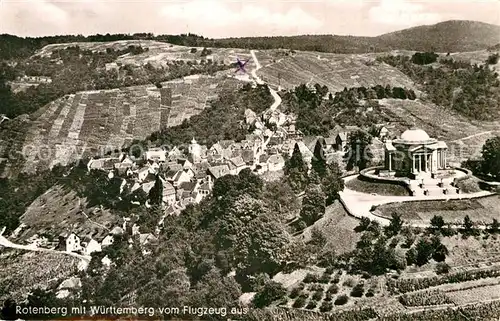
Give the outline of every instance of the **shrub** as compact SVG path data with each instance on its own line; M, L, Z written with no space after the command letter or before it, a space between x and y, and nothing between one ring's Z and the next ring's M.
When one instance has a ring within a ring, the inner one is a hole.
M317 291L313 294L312 299L312 300L319 301L321 300L323 296L323 292L321 291Z
M331 275L324 273L326 274L323 274L319 280L320 283L329 283L331 276Z
M374 295L374 290L372 289L370 289L366 292L365 297L373 297Z
M324 301L332 301L333 296L332 293L328 292L327 292L325 296Z
M253 300L253 303L256 307L261 308L265 307L271 304L272 302L280 300L284 298L286 294L286 291L283 286L279 283L271 281L264 285L263 289L256 294Z
M326 301L324 301L320 307L320 311L323 312L328 312L332 310L333 306L334 305L330 302Z
M306 298L305 298L301 296L299 296L294 302L292 306L295 308L303 308L305 306L306 302Z
M352 287L356 284L354 284L354 280L351 277L347 277L343 284L343 285L348 287Z
M324 274L332 275L335 270L333 267L329 267L325 270Z
M339 292L339 289L338 285L334 284L332 284L329 288L327 292L327 293L336 294Z
M487 64L497 64L499 60L499 54L497 53L495 53L491 55L487 58Z
M323 291L323 286L319 284L312 284L308 287L310 291Z
M343 305L347 303L348 301L348 296L344 295L340 295L334 302L335 305Z
M290 293L289 297L293 299L297 298L301 293L301 289L297 287L293 289L292 289Z
M447 263L443 262L441 262L437 264L436 269L436 273L439 274L445 274L449 273L450 269L450 267Z
M364 285L362 283L358 283L352 290L350 294L353 297L362 297L364 293Z
M340 282L340 277L339 276L335 276L332 280L332 283L337 284Z
M312 300L310 301L309 302L306 307L306 309L311 309L311 310L316 308L317 304L317 302Z
M314 283L318 282L318 276L316 274L308 273L305 277L303 281L303 282L308 283Z

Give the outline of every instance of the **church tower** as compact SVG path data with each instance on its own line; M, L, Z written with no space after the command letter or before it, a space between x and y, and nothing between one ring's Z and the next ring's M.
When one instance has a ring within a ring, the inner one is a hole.
M194 137L193 138L189 146L189 153L194 164L195 163L200 163L201 161L201 147L196 141Z

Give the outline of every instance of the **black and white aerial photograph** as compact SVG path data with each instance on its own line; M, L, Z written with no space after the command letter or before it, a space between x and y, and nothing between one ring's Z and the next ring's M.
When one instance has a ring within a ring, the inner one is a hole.
M500 321L500 0L0 0L0 320L345 321Z

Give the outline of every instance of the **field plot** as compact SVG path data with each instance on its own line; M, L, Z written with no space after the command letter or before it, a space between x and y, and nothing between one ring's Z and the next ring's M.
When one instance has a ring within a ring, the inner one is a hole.
M377 208L378 214L384 217L390 218L392 213L399 213L405 220L429 222L434 215L442 216L445 222L455 222L459 223L463 222L463 219L467 214L474 222L491 223L492 219L500 219L500 195L494 195L492 196L474 199L453 200L441 201L443 200L431 201L418 201L398 203L394 203L382 205Z
M475 267L480 266L485 268L494 265L498 265L500 262L500 240L497 236L485 238L481 237L470 237L466 239L462 238L460 234L455 236L443 238L442 243L449 249L449 254L446 260L450 266L463 267Z
M345 253L354 249L360 238L360 234L356 233L353 229L359 224L358 220L348 215L345 210L339 202L336 202L327 208L324 217L316 221L314 225L306 230L303 235L305 241L310 240L312 228L317 228L321 230L327 239L327 247L334 249L337 254Z
M65 255L40 252L30 252L19 254L19 252L11 253L5 253L0 255L0 302L10 297L19 302L23 300L30 290L37 287L42 288L49 286L53 282L61 278L68 277L76 271L78 259Z
M341 55L306 52L300 52L290 56L286 56L283 58L278 58L275 63L271 63L264 66L258 73L264 81L268 82L274 85L280 84L284 89L291 89L303 83L326 85L331 92L341 91L346 87L357 87L361 86L370 87L379 84L410 88L414 89L414 84L409 78L395 68L385 64L373 63L367 58L360 55ZM263 54L258 52L257 57Z
M371 182L363 180L358 177L358 178L351 180L346 183L346 187L352 190L356 191L370 194L374 193L380 195L385 195L408 196L409 192L407 188L401 185L385 183Z
M29 126L22 150L25 160L24 171L29 172L50 167L56 164L67 164L84 156L100 154L120 148L134 139L143 139L153 132L165 127L169 127L181 124L183 120L199 113L208 106L210 101L217 98L222 91L235 89L242 83L221 73L216 76L197 75L175 81L165 82L161 90L153 86L139 86L108 90L82 92L66 96L47 105L38 112Z
M88 235L98 239L103 237L108 233L108 229L112 228L118 222L118 218L116 217L107 210L99 211L99 215L93 215L90 211L86 209L86 200L78 197L74 191L70 191L60 186L54 186L35 200L26 210L19 221L26 227L21 232L16 242L21 242L25 241L36 234L40 236L46 233L51 236L57 241L57 236L63 232L74 232L81 236ZM85 214L80 211L84 210Z
M500 284L495 284L497 285L492 285L477 287L455 291L445 293L454 303L459 305L476 302L482 302L492 300L496 300L500 299Z

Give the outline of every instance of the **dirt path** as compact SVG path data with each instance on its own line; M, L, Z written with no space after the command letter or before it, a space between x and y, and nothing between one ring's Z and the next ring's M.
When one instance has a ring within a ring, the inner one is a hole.
M253 61L254 59L255 64L255 68L251 71L252 76L255 80L257 84L262 85L266 84L256 73L259 69L263 68L262 67L256 56L255 51L256 50L252 50L250 51ZM283 100L281 98L275 90L268 85L268 87L272 96L274 100L273 104L270 106L268 110L272 111L276 110ZM264 150L271 138L270 136L264 143ZM264 113L268 112L266 110Z
M491 131L486 131L471 135L458 139L457 139L451 142L456 142L465 140L479 136L486 135L484 134L489 134L495 132L497 132L493 130L489 130Z

